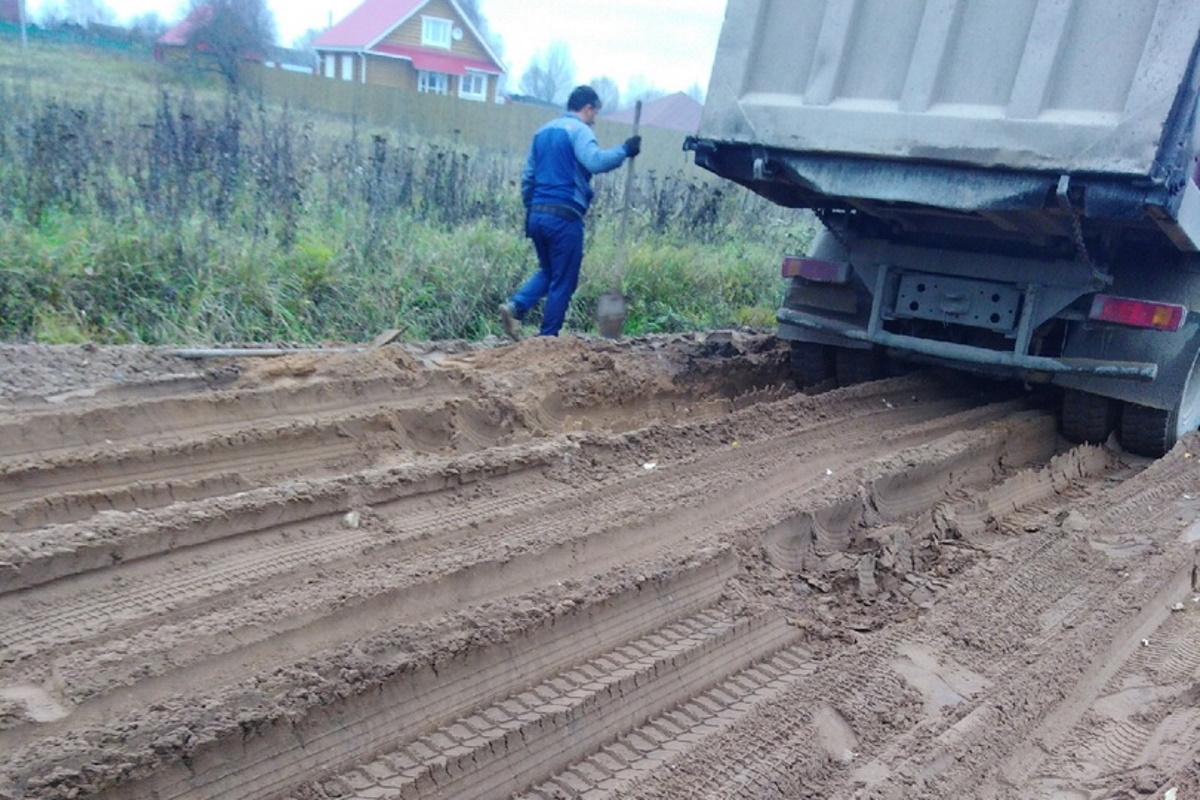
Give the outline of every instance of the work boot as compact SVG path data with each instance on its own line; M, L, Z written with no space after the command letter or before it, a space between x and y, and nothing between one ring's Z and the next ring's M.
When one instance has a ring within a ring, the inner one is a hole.
M520 341L521 337L519 328L520 324L516 316L513 304L509 302L505 302L499 305L499 316L505 333L513 342Z

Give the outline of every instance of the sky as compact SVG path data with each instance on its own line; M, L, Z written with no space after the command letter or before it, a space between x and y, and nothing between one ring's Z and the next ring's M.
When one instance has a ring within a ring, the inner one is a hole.
M578 82L602 76L612 77L623 91L634 81L666 91L682 91L697 85L706 90L726 0L480 0L479 6L492 31L503 40L502 58L509 70L510 87L514 88L530 63L554 41L564 42L575 64ZM277 20L280 44L289 45L310 28L324 29L332 18L335 23L357 6L360 0L268 0ZM180 18L187 3L180 0L103 0L122 23L152 10L169 22ZM61 0L27 0L27 12L35 21L44 6Z

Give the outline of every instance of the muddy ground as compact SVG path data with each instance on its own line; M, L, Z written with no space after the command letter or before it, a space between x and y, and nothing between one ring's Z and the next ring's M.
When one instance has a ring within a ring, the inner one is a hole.
M787 347L768 335L734 332L613 342L565 337L495 347L447 343L268 358L185 360L162 349L0 346L0 798L360 798L981 798L1081 800L1200 797L1200 605L1193 568L1200 495L1200 440L1190 437L1157 462L1106 447L1070 446L1057 435L1054 395L928 372L812 394L797 393L787 378Z

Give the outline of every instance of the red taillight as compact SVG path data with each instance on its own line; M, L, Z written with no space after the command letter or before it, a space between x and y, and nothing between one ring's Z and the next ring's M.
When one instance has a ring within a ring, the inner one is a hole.
M1188 310L1182 305L1157 303L1103 295L1096 295L1093 300L1089 318L1096 320L1138 327L1169 331L1177 331L1182 325Z
M850 265L846 263L788 256L783 261L781 272L783 277L798 277L817 282L844 284L849 281Z

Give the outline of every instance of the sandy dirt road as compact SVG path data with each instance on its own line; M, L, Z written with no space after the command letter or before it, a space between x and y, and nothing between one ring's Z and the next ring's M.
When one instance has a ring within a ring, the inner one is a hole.
M1055 800L1200 797L1200 605L1193 565L1200 504L1200 440L1190 437L1157 462L1104 447L1071 447L1057 436L1053 399L956 376L917 374L807 396L789 386L786 347L769 336L733 333L607 342L568 338L481 349L399 348L196 365L151 350L3 348L0 406L0 798L334 799L339 798L989 798Z

